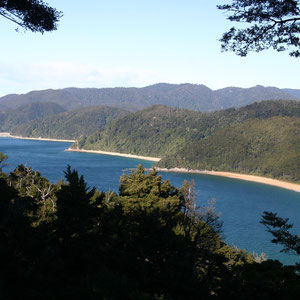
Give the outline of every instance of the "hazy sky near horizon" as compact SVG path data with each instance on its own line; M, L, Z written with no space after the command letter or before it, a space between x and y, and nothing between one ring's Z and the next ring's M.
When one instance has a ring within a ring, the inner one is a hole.
M213 89L217 89L229 86L248 87L259 85L300 89L299 79L300 67L300 59L290 57L287 52L280 53L270 50L257 53L250 53L245 59L229 52L221 53L218 38L234 24L226 20L224 13L217 9L215 5L229 2L222 0L153 0L149 1L123 0L100 1L96 0L77 1L71 0L48 0L49 5L61 10L64 15L59 23L58 30L50 33L15 32L17 25L0 16L1 51L0 62L0 96L12 93L25 93L30 91L50 88L79 87L127 87L132 86L141 87L160 82L175 83L188 83L203 84Z

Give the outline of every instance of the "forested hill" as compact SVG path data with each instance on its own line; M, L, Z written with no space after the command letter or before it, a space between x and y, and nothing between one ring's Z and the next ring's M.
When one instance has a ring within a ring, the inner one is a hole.
M44 103L30 103L13 110L4 111L0 111L0 131L10 131L16 126L23 123L40 118L44 117L44 116L57 114L66 111L61 106L55 103L46 102Z
M266 119L252 119L217 131L210 136L196 142L188 144L174 155L163 158L157 166L170 168L175 167L181 167L191 169L222 171L230 171L258 175L292 181L300 183L300 117L274 117Z
M299 171L300 153L300 102L294 101L266 101L255 103L239 109L230 109L208 113L204 113L159 105L131 114L117 120L91 136L81 138L78 142L73 144L71 148L79 148L89 150L101 150L149 156L155 156L163 158L157 165L163 167L183 167L191 169L200 169L230 171L246 173L251 173L294 181L300 181Z
M14 135L18 135L26 137L36 137L64 139L80 139L71 147L89 150L100 150L134 154L146 156L154 156L163 158L157 165L163 167L183 167L193 169L201 169L231 171L269 176L294 181L299 181L300 141L300 102L291 100L272 100L254 103L238 109L234 108L212 112L202 112L159 105L152 106L143 110L132 113L113 107L100 106L83 108L70 111L66 111L58 105L53 103L33 103L0 114L1 131L9 131Z
M103 105L122 108L127 110L134 111L140 110L153 105L160 104L168 106L203 111L212 111L234 107L240 107L258 101L268 100L289 99L300 100L299 90L284 89L284 90L273 87L256 86L251 88L242 88L230 87L213 91L213 90L203 85L189 84L171 84L161 83L141 88L104 88L100 89L92 88L69 88L57 90L51 90L33 91L23 95L12 94L0 98L0 108L16 108L22 105L35 102L53 102L63 106L66 110L70 110L88 106Z
M263 101L265 102L255 103L239 109L229 109L215 112L205 113L176 108L167 107L161 105L153 106L142 111L130 114L111 123L103 130L98 132L91 136L82 138L76 146L87 149L97 149L142 155L161 156L175 153L186 144L199 140L219 129L252 118L267 118L275 116L300 116L300 102L294 101Z
M83 135L88 135L104 127L108 123L112 122L119 117L123 117L129 113L121 109L103 106L98 106L96 107L90 107L69 111L54 115L51 115L19 125L11 130L11 134L26 137L38 137L60 139L77 139Z

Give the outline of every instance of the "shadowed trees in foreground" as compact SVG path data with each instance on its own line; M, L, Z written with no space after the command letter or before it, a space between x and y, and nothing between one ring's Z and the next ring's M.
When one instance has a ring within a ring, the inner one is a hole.
M266 300L279 295L294 300L299 294L299 276L293 268L284 266L280 262L267 260L258 263L253 256L245 251L233 248L225 244L218 233L221 225L212 207L197 209L193 183L185 182L183 188L179 189L171 185L169 181L163 181L154 169L148 173L140 166L134 171L121 177L119 193L109 192L105 193L88 186L83 177L69 167L65 173L65 180L54 184L30 168L21 165L9 174L0 173L0 264L0 299L196 299L223 299L227 294L236 299L250 299L263 295Z

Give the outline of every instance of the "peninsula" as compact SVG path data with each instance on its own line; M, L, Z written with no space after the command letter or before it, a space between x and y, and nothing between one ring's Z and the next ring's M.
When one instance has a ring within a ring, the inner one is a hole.
M77 149L69 148L64 151L78 152L82 152L91 153L108 155L125 157L130 158L132 158L144 160L157 162L161 160L161 158L154 157L144 156L129 154L113 152L96 150L91 150Z
M33 140L46 141L63 142L68 142L72 143L76 142L76 140L66 139L62 139L44 138L40 137L36 138L30 137L26 137L11 135L10 133L6 132L0 132L0 137L8 137L18 139Z

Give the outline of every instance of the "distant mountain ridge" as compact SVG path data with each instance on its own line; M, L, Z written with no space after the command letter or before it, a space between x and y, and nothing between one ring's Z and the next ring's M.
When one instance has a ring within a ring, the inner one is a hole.
M0 109L15 109L22 105L37 102L52 102L58 104L67 110L77 109L83 107L103 105L125 109L131 111L135 111L144 109L153 105L160 104L167 106L202 111L214 111L234 107L238 108L252 103L267 100L300 100L300 89L281 89L274 87L268 87L258 86L247 88L228 87L223 89L213 90L203 85L191 84L175 84L160 83L141 88L124 88L120 87L112 88L68 88L55 90L51 89L38 91L33 91L26 94L12 94L4 96L0 98Z

